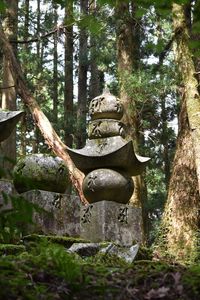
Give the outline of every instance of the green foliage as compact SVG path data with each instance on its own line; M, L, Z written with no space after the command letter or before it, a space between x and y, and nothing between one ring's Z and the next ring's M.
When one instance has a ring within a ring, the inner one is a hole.
M33 300L42 298L47 299L58 299L65 297L64 299L68 299L68 295L71 289L75 288L78 289L76 282L80 279L81 275L80 270L80 264L76 262L72 255L68 254L63 247L45 242L37 244L29 253L25 252L17 256L8 256L0 258L0 266L1 270L0 277L0 299L10 299L20 297L23 299L29 299Z
M4 0L1 0L0 3L0 13L4 12L6 8L6 4Z
M40 212L42 210L35 204L31 203L21 196L8 195L2 192L3 201L3 205L0 211L0 241L4 243L8 243L20 240L22 236L27 234L33 223L32 217L34 211Z
M49 267L52 266L52 272L62 277L69 283L75 282L75 281L79 276L80 278L80 267L78 263L77 264L73 255L68 254L63 246L50 243L46 240L47 241L44 240L40 245L39 247L33 248L32 253L36 258L36 263L39 265L43 265L44 261L46 262L45 267Z
M183 276L183 281L186 286L188 289L188 290L192 292L198 297L200 293L200 288L199 284L200 280L200 265L194 265L190 267L189 268L187 271Z

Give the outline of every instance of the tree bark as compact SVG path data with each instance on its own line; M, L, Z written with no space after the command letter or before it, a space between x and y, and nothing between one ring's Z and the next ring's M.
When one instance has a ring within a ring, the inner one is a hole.
M58 48L58 34L59 33L55 32L54 36L54 40L53 57L53 87L52 85L53 91L53 123L56 124L57 124L58 120ZM54 25L55 29L57 27L58 17L57 11L57 7L55 5L54 10Z
M15 82L11 70L10 63L4 53L3 58L3 78L2 103L2 109L11 110L13 111L16 110L16 91ZM17 38L17 22L18 0L8 0L7 3L8 7L6 10L6 16L4 20L3 25L5 31L6 37L10 40L14 39L15 41ZM16 159L16 131L15 129L7 140L1 143L1 147L2 155L5 157L13 160L13 163ZM13 169L13 164L4 158L2 167L9 172ZM17 47L13 45L13 51L17 54Z
M80 28L79 49L79 58L78 79L78 96L77 117L77 146L78 148L82 148L85 144L86 138L86 126L87 96L87 79L88 61L87 52L88 54L87 47L87 39L88 39L87 35L86 28ZM81 15L85 17L88 13L88 0L81 0L80 5Z
M97 46L97 40L94 34L90 34L90 75L89 94L89 99L91 100L97 96L101 94L100 87L100 73L98 69L97 60L98 51ZM96 5L95 1L91 0L90 1L90 7L89 11L90 15L94 16L96 13Z
M167 121L166 102L166 95L164 94L162 95L161 96L161 126L162 130L161 135L161 143L163 146L163 157L164 169L165 181L166 191L168 188L170 176L170 169L169 152L169 148L168 129Z
M124 109L124 116L122 120L125 124L127 128L127 138L133 140L134 146L137 153L138 150L138 123L137 116L136 105L135 101L129 93L127 87L127 83L134 70L137 69L138 58L135 49L139 46L136 42L133 37L133 29L131 21L131 16L129 10L129 4L126 2L122 2L118 5L116 15L118 23L117 34L117 51L118 67L118 71L120 87L120 99L123 105ZM131 199L131 203L136 206L141 206L141 201L140 196L141 188L140 184L141 178L139 176L134 178L135 188L134 194Z
M10 68L15 82L17 85L17 90L19 95L24 102L28 107L33 117L35 123L38 127L47 144L52 150L54 153L63 159L69 171L70 178L73 184L77 190L79 194L81 200L85 205L89 202L84 198L82 190L82 181L84 176L75 166L66 150L66 146L63 143L58 136L47 118L41 110L37 102L31 94L27 87L25 82L23 76L20 65L18 63L14 54L11 46L7 40L1 26L0 28L0 41L3 47L3 50L6 57L10 64Z
M134 146L136 153L138 152L139 137L138 124L138 118L136 106L136 100L129 93L127 84L132 73L139 68L139 29L135 21L134 15L136 8L133 1L130 1L129 3L121 1L118 5L116 9L116 16L118 24L117 27L117 52L118 68L118 72L120 87L120 99L123 105L124 109L124 115L122 120L125 124L127 129L127 138L133 140ZM146 231L147 214L145 212L144 205L147 200L145 190L145 185L143 177L141 175L133 177L134 185L134 192L130 200L130 204L134 206L142 208L143 218L143 222L144 236Z
M25 103L23 106L24 114L21 119L20 129L21 135L20 154L21 156L25 156L26 154L26 141L27 123L27 117L28 111L25 105ZM29 0L25 0L24 3L25 9L24 7L25 12L24 29L23 28L24 36L24 40L27 41L29 37L29 31L30 13L30 2ZM23 47L26 54L23 68L25 77L27 77L27 66L28 62L29 46L27 42Z
M194 259L197 254L198 242L198 233L200 225L200 197L199 193L200 183L200 123L199 119L200 113L200 99L197 88L197 81L195 77L195 70L192 58L188 45L189 36L187 26L186 18L184 12L184 6L173 3L173 24L176 35L176 43L174 49L175 56L182 78L182 83L184 86L184 92L181 106L182 106L179 118L179 133L177 141L177 146L173 166L173 170L170 182L168 195L162 223L163 229L165 246L168 253L175 256L177 259L190 260Z
M70 147L72 147L73 143L72 133L73 133L72 127L74 127L72 125L74 121L73 97L73 54L74 50L73 39L73 25L68 25L65 30L65 81L64 102L64 108L65 140L65 144ZM73 14L73 2L70 1L70 3L66 5L65 12L65 21L67 22L72 18Z

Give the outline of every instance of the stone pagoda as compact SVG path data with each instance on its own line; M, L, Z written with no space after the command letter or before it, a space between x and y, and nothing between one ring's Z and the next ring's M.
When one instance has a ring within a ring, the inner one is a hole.
M77 167L86 175L83 182L83 192L90 205L82 209L81 226L81 236L95 242L109 240L125 245L130 245L135 241L142 242L142 222L141 209L132 207L127 204L132 195L134 188L132 176L140 175L150 158L140 156L135 153L132 140L128 141L125 139L126 133L125 126L120 120L123 115L123 108L119 99L106 90L103 94L91 100L89 108L90 121L88 128L88 137L85 147L81 149L74 149L68 148L68 152Z

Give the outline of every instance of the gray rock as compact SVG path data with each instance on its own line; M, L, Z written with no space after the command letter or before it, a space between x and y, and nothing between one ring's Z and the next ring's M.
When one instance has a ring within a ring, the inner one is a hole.
M13 181L5 180L0 180L0 211L10 209L12 208L12 204L9 198L9 197L6 199L4 198L3 193L4 193L9 196L12 195L16 195L17 193L12 182Z
M81 233L81 237L85 239L96 243L97 242L109 241L114 242L123 246L131 246L135 243L139 243L142 242L142 218L141 209L118 203L111 201L101 201L90 205L86 207L81 207L81 223L80 227Z
M100 244L98 243L75 243L66 251L70 253L75 253L81 256L82 257L88 257L96 255L99 252L100 248Z
M99 251L100 253L109 254L113 254L117 256L122 259L123 259L128 263L132 263L134 260L138 252L139 248L139 244L134 245L128 248L122 247L120 247L112 243L111 243L106 247L104 248Z
M33 154L20 159L17 163L14 169L13 174L13 179L16 190L20 193L26 192L27 191L36 189L54 192L60 193L64 193L67 187L68 183L68 171L62 159L48 155L44 154Z
M23 112L19 111L4 111L0 110L0 142L1 142L8 138L14 129L16 125L22 116L23 114Z
M34 213L34 220L35 224L33 228L32 227L32 232L38 233L69 236L80 237L80 201L79 197L66 195L66 194L55 193L41 190L33 190L22 194L21 195L25 198L32 203L36 204L45 211Z

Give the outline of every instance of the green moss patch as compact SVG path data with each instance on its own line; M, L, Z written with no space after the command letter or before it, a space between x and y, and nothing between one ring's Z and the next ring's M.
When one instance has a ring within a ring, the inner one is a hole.
M30 234L32 235L28 235L24 237L23 236L23 240L26 244L26 242L40 242L46 240L50 241L49 242L57 244L62 245L67 248L72 247L70 246L74 243L86 243L90 242L90 241L79 238L73 237L54 236L52 235L44 235Z
M131 264L126 263L114 255L102 254L97 254L96 257L84 259L78 258L76 255L67 253L65 246L52 243L46 239L42 238L41 239L29 240L27 250L10 255L3 255L0 259L0 299L56 299L127 299L125 300L133 299L142 300L146 299L183 300L196 300L200 298L200 290L199 286L200 278L200 266L183 266L160 261L146 260L141 260L135 261ZM10 245L10 248L15 248L15 245Z
M20 245L8 244L0 244L0 255L15 255L23 252L27 250L26 249L24 245Z

